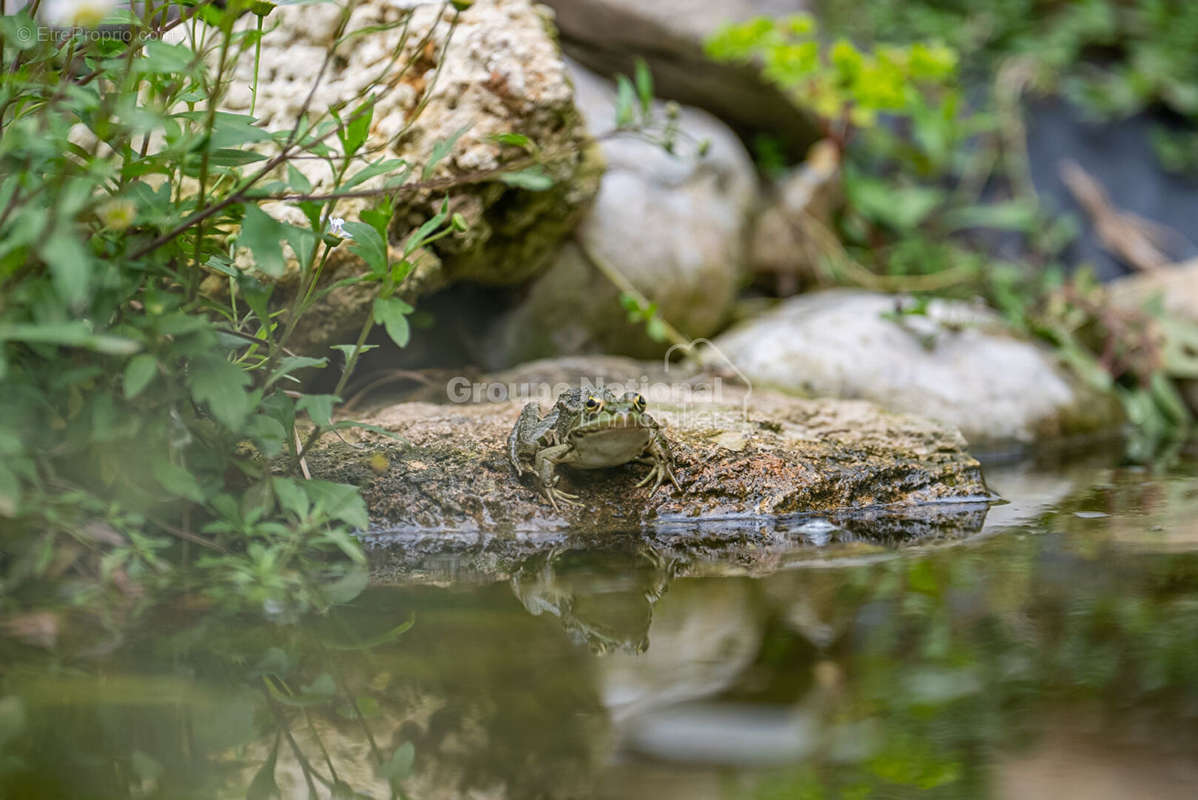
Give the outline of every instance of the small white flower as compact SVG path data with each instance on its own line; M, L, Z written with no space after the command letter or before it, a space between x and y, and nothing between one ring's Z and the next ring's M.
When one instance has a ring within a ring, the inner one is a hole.
M328 228L328 232L337 236L348 239L352 239L352 236L344 230L345 219L338 217L333 217L329 219Z
M116 7L116 0L51 0L46 9L46 19L50 24L63 27L96 27Z

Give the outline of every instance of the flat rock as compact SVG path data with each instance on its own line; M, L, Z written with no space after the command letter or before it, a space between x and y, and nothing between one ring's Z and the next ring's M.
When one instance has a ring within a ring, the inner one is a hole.
M663 487L653 494L633 487L647 468L638 464L588 472L561 468L561 488L578 493L585 507L556 512L529 486L517 480L506 456L505 442L524 402L520 398L488 403L405 402L379 409L363 420L396 433L399 442L372 433L361 433L365 447L348 443L328 446L309 459L315 474L360 485L371 511L374 530L449 535L546 533L566 530L581 535L653 529L682 535L704 520L752 527L753 521L798 514L897 511L990 499L977 461L966 452L964 439L953 429L912 416L888 412L869 402L801 399L774 392L752 390L704 375L664 382L661 366L622 358L536 363L494 378L508 390L531 384L548 395L585 378L611 386L619 382L643 392L672 445L683 494Z
M795 297L719 336L709 356L730 362L758 388L774 388L797 394L872 400L892 410L924 416L960 430L973 448L1000 449L1029 445L1050 438L1088 435L1113 430L1123 421L1117 400L1094 392L1060 366L1049 347L1015 337L996 314L984 308L957 301L932 301L923 315L892 316L901 297L853 290L828 290Z

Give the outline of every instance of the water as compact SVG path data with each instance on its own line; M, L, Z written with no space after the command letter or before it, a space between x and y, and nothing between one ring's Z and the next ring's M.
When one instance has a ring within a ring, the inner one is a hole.
M1191 798L1198 781L1198 464L1194 452L1157 471L1117 468L1112 459L990 469L992 487L1015 502L982 512L963 508L957 532L918 526L904 539L892 521L799 519L725 549L715 539L699 548L616 533L598 550L568 540L516 557L494 546L409 561L336 613L287 626L168 607L137 628L78 632L86 646L48 651L0 637L0 798L270 797L276 783L285 797L338 796L433 798L1027 798Z

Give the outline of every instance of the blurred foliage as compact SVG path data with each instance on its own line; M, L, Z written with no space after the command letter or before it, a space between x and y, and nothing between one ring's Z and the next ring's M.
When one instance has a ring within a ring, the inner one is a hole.
M811 282L970 300L979 297L1003 314L1017 330L1052 342L1065 362L1093 388L1118 396L1137 434L1128 451L1135 460L1150 459L1160 445L1189 431L1192 416L1171 381L1198 375L1198 326L1167 315L1159 304L1138 310L1115 310L1084 268L1070 275L1061 258L1080 228L1073 216L1055 213L1041 203L1029 176L1019 95L1035 79L1025 60L996 58L1027 42L1022 35L1058 37L1053 45L1031 46L1038 74L1052 75L1085 48L1087 36L1108 27L1104 3L1037 3L1030 0L995 0L989 3L884 3L842 8L831 0L828 25L871 45L855 46L843 38L821 45L813 18L804 15L780 20L761 18L727 27L709 40L708 51L715 58L757 63L764 74L820 119L827 139L838 151L844 202L829 229L809 214L802 222L804 235L815 240L821 255ZM964 101L960 70L992 82L987 91ZM1043 4L1061 8L1062 21L1045 24ZM909 42L903 46L871 44L881 39ZM899 313L924 313L918 301ZM768 160L763 169L777 173L780 165ZM1009 31L994 21L1011 19ZM970 57L958 65L957 49Z
M939 0L879 0L865 4L843 0L819 0L820 14L830 29L864 42L941 40L970 56L970 66L982 77L999 69L1001 62L1013 58L1034 65L1033 87L1046 92L1060 92L1095 119L1124 118L1152 108L1166 109L1183 121L1189 132L1162 128L1153 141L1165 167L1182 172L1198 169L1198 153L1193 132L1198 123L1198 7L1188 0Z

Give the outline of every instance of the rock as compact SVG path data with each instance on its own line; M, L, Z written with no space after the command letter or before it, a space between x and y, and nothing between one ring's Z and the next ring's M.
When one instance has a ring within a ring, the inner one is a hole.
M822 140L811 149L805 162L775 182L767 202L754 221L749 248L749 265L752 273L772 276L775 291L780 296L789 296L796 293L801 283L810 283L818 273L818 265L824 254L816 245L819 240L815 224L831 230L831 216L841 205L843 197L839 158L834 146L828 140Z
M400 43L403 14L412 13L402 64L433 30L412 68L378 97L365 150L371 160L400 157L417 166L411 180L417 180L435 145L462 132L451 152L438 164L431 178L460 178L501 168L526 156L521 148L494 141L496 134L521 133L534 142L556 184L549 191L535 192L481 179L454 190L449 207L466 218L470 229L442 239L417 255L417 266L403 288L408 297L425 294L457 280L503 285L524 282L539 271L596 193L602 165L573 102L573 92L550 21L531 0L479 0L461 15L450 45L445 47L453 10L436 3L409 9L384 0L369 0L354 5L349 31L373 25L391 26L358 37L334 59L312 97L311 108L322 110L340 101L354 105ZM279 26L264 38L255 113L270 130L290 129L303 106L335 30L339 7L330 4L276 7L269 20ZM375 294L372 285L338 288L304 319L301 344L340 343L357 330ZM406 236L435 212L444 197L443 190L401 193L388 236L392 258L399 259ZM234 88L225 104L227 110L245 113L250 109L254 51L250 50L238 63ZM327 283L361 272L362 262L344 244L336 249L324 271ZM331 167L317 158L294 163L319 192L331 186ZM351 221L375 199L340 200L335 215ZM297 224L306 224L299 209L289 203L263 206L271 214ZM395 175L381 175L355 188L376 188ZM433 87L419 116L414 115L429 84Z
M1166 315L1174 318L1174 322L1184 324L1198 324L1198 258L1183 263L1150 272L1116 279L1107 284L1108 297L1115 305L1129 310L1142 311L1147 305L1158 301ZM1198 413L1198 379L1190 377L1177 380L1177 385L1191 410ZM1175 369L1176 373L1193 373L1193 345L1177 348L1173 358L1184 358L1191 363L1189 370ZM1181 342L1176 331L1171 336Z
M1115 428L1123 420L1116 400L1091 391L1058 366L1050 349L1013 337L994 312L958 301L932 301L927 316L905 315L899 323L882 315L895 310L897 297L854 290L831 290L789 298L773 310L732 329L714 340L720 354L747 376L756 389L770 387L804 395L872 400L891 410L916 414L959 429L974 448L994 449L1033 444L1046 438L1096 433Z
M1165 312L1193 322L1198 322L1198 258L1166 268L1116 279L1107 284L1108 297L1117 305L1131 309L1141 309L1148 303L1159 298Z
M780 90L763 80L757 68L714 62L704 54L704 41L723 25L757 16L783 16L808 10L807 0L665 0L650 3L627 0L545 0L554 9L567 53L600 74L633 74L636 58L645 58L653 75L658 96L706 109L746 134L761 132L781 139L801 154L816 137L815 126Z
M586 507L557 514L533 489L517 480L507 459L506 440L524 402L437 404L409 401L367 414L366 421L396 433L399 444L365 432L366 449L338 443L311 455L309 463L315 475L360 484L377 529L473 536L482 533L546 533L568 529L580 535L649 528L685 537L689 528L709 519L738 520L743 529L751 520L798 513L900 509L916 512L919 504L954 500L980 502L989 497L977 461L967 454L958 432L915 417L887 412L866 401L807 400L696 376L672 384L647 382L655 366L609 358L587 370L581 359L555 377L545 364L533 364L527 374L577 386L578 374L610 386L630 376L647 376L633 385L648 397L651 412L667 431L685 494L660 489L653 495L633 487L646 469L638 464L580 473L561 468L561 489L579 492ZM381 451L389 465L379 476L368 464ZM517 386L527 380L517 371L498 377ZM733 450L719 445L731 433L744 440Z
M685 142L678 157L666 153L661 147L630 136L609 137L601 143L607 166L596 200L571 241L561 249L549 270L532 284L522 303L500 323L488 346L488 359L492 368L559 354L608 352L641 357L660 356L670 345L649 338L642 324L630 324L620 301L620 292L594 261L609 263L658 306L661 316L691 338L712 334L725 319L732 304L742 270L747 221L757 199L753 163L737 138L720 122L701 110L681 109L678 122L680 129L694 141ZM610 131L615 124L613 85L571 64L577 102L593 135ZM694 142L709 140L709 152L699 158Z

